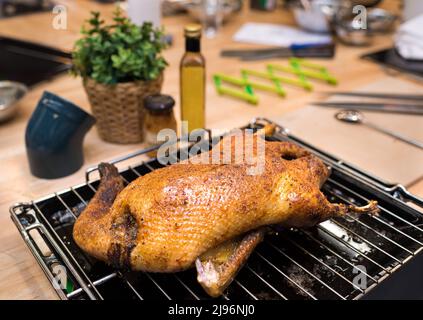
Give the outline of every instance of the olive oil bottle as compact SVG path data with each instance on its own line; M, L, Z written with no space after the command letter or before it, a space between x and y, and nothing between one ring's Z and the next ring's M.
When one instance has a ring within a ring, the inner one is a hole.
M191 24L186 26L184 30L186 50L180 64L180 83L181 105L181 120L187 122L188 126L187 128L182 127L182 134L187 134L196 129L201 129L205 128L205 60L200 51L201 26L196 24Z

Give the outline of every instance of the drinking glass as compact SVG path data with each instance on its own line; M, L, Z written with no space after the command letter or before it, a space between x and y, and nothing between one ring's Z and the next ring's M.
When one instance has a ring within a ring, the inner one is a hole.
M223 0L201 0L201 9L202 11L201 18L205 35L209 38L213 38L222 24L223 20Z

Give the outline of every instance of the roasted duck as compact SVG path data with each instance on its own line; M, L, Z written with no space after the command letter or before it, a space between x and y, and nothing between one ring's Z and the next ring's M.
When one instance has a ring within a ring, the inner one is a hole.
M377 206L374 201L365 207L356 207L329 203L319 189L328 177L330 171L321 160L298 146L288 142L269 142L265 141L264 171L259 175L248 175L246 169L247 164L196 164L186 161L156 170L137 179L125 187L117 169L112 165L103 162L99 167L101 182L97 192L75 223L73 233L76 243L89 254L114 266L149 272L177 272L196 265L199 281L211 296L219 295L232 279L254 248L262 239L268 227L276 224L288 227L309 227L329 218L344 215L349 211L360 212L376 212ZM236 140L230 137L231 143L233 149ZM221 143L213 148L221 148Z

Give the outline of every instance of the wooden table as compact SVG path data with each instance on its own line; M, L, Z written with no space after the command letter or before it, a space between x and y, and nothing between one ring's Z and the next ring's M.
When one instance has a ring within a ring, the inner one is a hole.
M8 209L14 202L31 200L76 184L83 180L86 168L99 162L114 158L142 148L142 144L130 145L115 145L101 141L95 130L91 130L87 136L84 144L85 164L79 171L63 179L49 180L38 179L30 174L25 152L24 135L26 124L39 98L45 89L58 94L89 110L89 105L80 80L65 74L49 82L41 84L30 91L20 104L20 113L14 120L0 126L0 244L0 298L35 299L47 299L56 298L56 294L27 248L10 219ZM303 94L299 91L283 100L270 94L262 94L259 106L254 107L240 101L218 96L211 82L210 75L217 71L237 75L242 67L261 70L263 62L242 63L220 58L219 53L222 48L249 47L231 42L231 36L243 22L249 21L294 24L291 15L280 10L273 13L251 12L245 7L243 12L230 20L214 39L204 39L202 50L207 62L208 81L207 90L207 127L212 128L224 128L229 129L246 123L256 116L274 117L299 108L320 98L316 93ZM53 30L52 25L53 13L43 13L8 19L0 20L0 34L37 42L71 51L74 41L78 38L81 25L88 16L90 10L99 10L108 18L113 10L113 5L103 5L88 1L60 1L66 4L68 11L68 30ZM338 45L336 59L323 62L340 81L339 90L350 90L387 76L377 65L358 59L359 55L370 50L369 48L355 48ZM166 71L163 92L174 96L178 106L179 94L179 61L184 51L182 33L184 24L191 20L185 16L163 18L167 32L174 36L174 45L164 53L170 65ZM371 49L386 47L390 44L391 35L376 38ZM423 180L409 189L415 193L423 196Z

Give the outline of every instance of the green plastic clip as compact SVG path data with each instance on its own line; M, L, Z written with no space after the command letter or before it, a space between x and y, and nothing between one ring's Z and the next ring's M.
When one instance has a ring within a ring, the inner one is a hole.
M241 78L231 76L219 73L213 75L214 84L218 93L222 95L224 94L241 99L255 105L259 103L259 98L255 94L253 89L276 93L283 98L287 95L281 83L284 83L302 88L308 91L312 91L313 87L308 79L315 79L320 80L335 86L338 82L329 72L326 67L313 63L303 59L295 58L290 58L288 66L269 64L266 67L266 71L260 71L245 69L241 69ZM255 82L250 80L250 76L267 80L272 83L267 84L262 82ZM292 74L297 77L286 77L276 73L276 71ZM228 86L224 86L224 82L242 89L241 90Z
M242 78L238 78L218 73L218 74L213 75L213 78L217 92L221 95L225 94L237 98L244 100L252 104L257 105L259 100L255 94L253 90L252 85ZM238 90L229 87L223 86L223 83L228 83L242 88L242 90Z
M298 79L291 78L285 77L278 75L275 74L275 71L285 71L281 68L288 68L290 67L279 66L271 64L267 65L268 74L274 79L280 82L287 83L287 84L300 87L308 91L310 91L314 88L312 86L307 80L304 76L299 76Z
M260 90L271 92L275 93L282 97L286 97L286 93L285 91L282 87L279 80L275 77L269 72L268 73L252 70L246 69L242 69L241 72L243 79L253 87ZM253 82L249 80L248 76L253 76L259 78L261 78L272 81L272 85L257 82Z
M272 67L276 70L297 75L300 79L304 79L306 82L308 77L309 78L324 81L331 85L337 85L338 82L337 79L330 74L326 67L308 61L303 59L295 58L290 58L289 60L290 66L275 65L273 64L268 66Z

